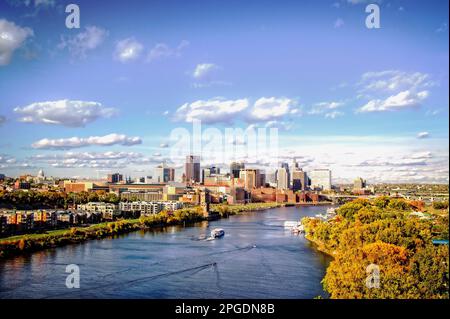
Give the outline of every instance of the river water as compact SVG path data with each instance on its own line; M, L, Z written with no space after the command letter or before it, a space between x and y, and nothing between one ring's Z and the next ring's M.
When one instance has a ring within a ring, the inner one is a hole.
M89 241L79 244L66 246L0 261L0 298L313 298L320 295L326 297L322 289L321 282L330 258L316 250L303 236L293 235L283 227L284 221L289 220L295 221L304 216L313 216L326 210L324 206L286 207L234 216L216 221L199 223L188 227L176 226L155 230L134 232L113 238ZM68 264L78 264L80 272L80 288L67 289L65 280L69 274L65 272ZM225 229L225 236L215 240L204 240L202 236L208 235L215 226Z

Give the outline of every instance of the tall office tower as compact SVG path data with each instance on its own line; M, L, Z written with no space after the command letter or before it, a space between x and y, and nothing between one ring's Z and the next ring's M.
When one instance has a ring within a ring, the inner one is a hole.
M360 177L359 177L355 179L354 182L353 190L360 190L365 188L366 186L366 181L364 180Z
M285 167L279 167L276 172L276 176L277 188L280 189L288 189L289 187L289 176L288 172Z
M287 176L287 188L290 188L291 184L291 175L289 165L288 163L284 162L285 163L281 163L281 168L284 168L286 170Z
M308 186L308 178L306 174L301 168L298 168L292 172L292 187L293 191L306 190Z
M220 168L215 166L212 166L208 168L204 168L202 171L202 183L204 183L205 179L205 177L209 177L213 175L217 175L220 174Z
M299 164L297 163L295 158L294 157L292 164L292 169L291 169L292 171L300 169Z
M274 172L266 173L266 176L265 177L266 183L272 184L271 186L275 184L276 184L276 171Z
M200 157L198 156L188 155L187 157L186 155L185 172L185 178L187 183L199 183L200 181Z
M245 169L245 164L241 162L232 162L230 165L230 175L234 178L239 178L240 174L240 170Z
M311 180L311 189L331 190L332 183L331 180L331 171L328 169L316 169L308 173L309 177Z
M266 174L261 172L260 171L259 177L260 175L259 182L260 187L265 187L266 183Z
M154 169L154 178L156 182L161 183L166 183L170 181L174 181L175 175L175 169L173 168L168 167L165 163L163 163L159 165Z
M261 181L260 177L260 173L258 169L241 169L240 172L239 178L243 180L244 185L244 189L249 190L260 187L260 181Z
M113 173L115 174L108 174L108 175L107 179L108 183L118 183L122 181L123 179L123 175L118 173Z

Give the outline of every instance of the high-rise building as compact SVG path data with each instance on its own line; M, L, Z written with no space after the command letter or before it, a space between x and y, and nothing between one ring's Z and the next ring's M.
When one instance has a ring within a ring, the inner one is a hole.
M119 173L115 173L113 174L108 174L107 179L108 183L119 183L119 182L123 181L123 175Z
M354 182L353 190L361 190L365 188L366 186L366 181L364 180L360 177L359 177L355 179Z
M198 156L188 155L187 157L186 155L185 172L185 178L186 182L190 184L193 183L198 183L201 181L200 178L200 157Z
M279 167L276 172L276 176L277 188L280 189L288 189L289 187L289 175L288 170L284 167Z
M245 169L245 164L241 162L232 162L230 165L230 175L235 178L239 178L240 174L240 170Z
M265 187L266 183L266 175L264 171L264 173L260 172L259 177L260 175L259 182L260 187Z
M308 186L308 178L306 172L305 172L300 168L298 168L293 171L292 172L292 187L293 191L306 190Z
M205 177L209 177L211 176L220 174L220 168L215 166L210 166L212 167L204 168L202 171L202 183L204 183L205 179Z
M291 178L289 177L291 177L289 165L288 163L284 162L285 163L281 163L281 168L284 168L286 172L287 176L287 187L286 189L290 188L291 182Z
M173 168L168 167L165 163L163 163L159 165L154 169L154 178L156 182L161 183L166 183L172 181L174 181L175 177L175 169Z
M260 173L258 169L241 169L240 172L239 178L243 180L245 190L250 190L254 188L257 188L261 186L260 184L261 180L260 177Z
M311 181L311 188L314 189L327 190L331 190L332 183L331 182L331 171L328 169L316 169L308 173L308 175Z

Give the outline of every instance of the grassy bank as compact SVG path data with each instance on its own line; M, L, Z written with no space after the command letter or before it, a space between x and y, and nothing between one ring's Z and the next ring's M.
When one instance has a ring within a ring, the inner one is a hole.
M199 207L181 209L172 213L162 212L146 217L142 217L138 219L127 219L97 224L86 227L74 227L67 229L50 231L40 234L30 234L8 237L0 240L0 258L18 255L30 252L72 244L79 243L91 239L99 239L111 236L148 228L192 223L205 220ZM274 203L252 203L244 205L211 205L211 211L218 213L220 217L225 217L251 211L258 211L281 206L280 204Z

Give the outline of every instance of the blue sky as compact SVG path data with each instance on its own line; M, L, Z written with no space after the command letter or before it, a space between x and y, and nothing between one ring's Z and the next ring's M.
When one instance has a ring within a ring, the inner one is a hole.
M7 174L34 173L41 168L49 175L94 177L118 170L134 177L152 174L152 167L164 160L170 161L171 131L178 127L191 128L191 120L201 120L204 127L214 127L222 130L226 127L277 127L279 131L279 157L289 162L295 157L306 170L325 167L332 168L335 181L348 181L360 175L371 181L439 182L448 184L448 60L448 1L377 1L381 14L381 29L368 29L365 25L367 0L300 1L86 1L31 0L25 1L6 0L0 2L0 108L0 171ZM81 29L66 29L64 8L70 3L79 4L81 14ZM271 170L263 160L243 158L251 164Z

